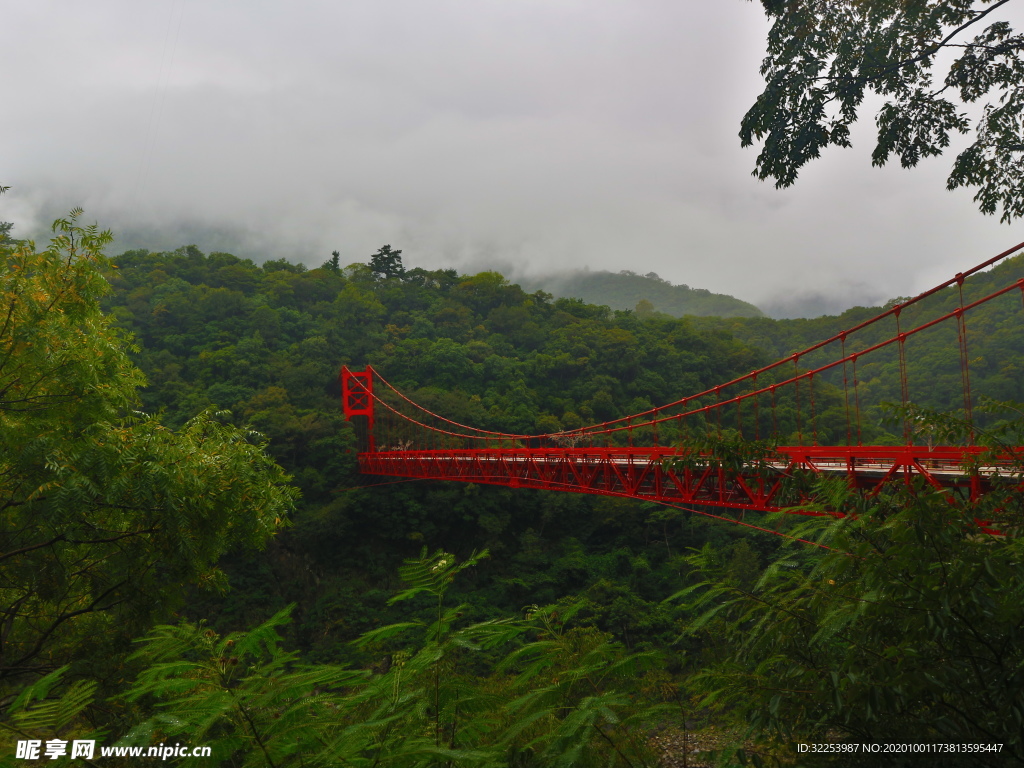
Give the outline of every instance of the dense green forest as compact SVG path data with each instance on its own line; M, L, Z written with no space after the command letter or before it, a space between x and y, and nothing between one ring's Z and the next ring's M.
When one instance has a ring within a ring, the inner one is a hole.
M849 738L1004 743L1005 753L936 758L932 764L1001 765L1022 762L1024 577L1020 572L1019 493L994 494L985 507L895 488L871 499L823 486L845 518L768 521L781 534L818 541L817 547L677 509L617 498L362 477L355 471L354 433L340 413L337 368L371 364L417 401L456 420L490 429L547 433L635 412L733 378L870 313L865 309L815 321L674 318L527 292L498 275L404 269L400 252L385 246L365 264L341 265L336 255L314 270L281 259L263 264L190 246L170 252L131 251L106 259L107 236L72 219L59 221L49 250L6 244L0 294L8 311L0 348L4 541L0 570L5 626L0 671L5 746L25 739L88 738L131 744L183 741L214 746L214 765L610 765L701 764L710 745L726 765L742 759L794 761L793 742ZM971 318L971 355L979 355L978 387L1011 400L1021 325L1001 305ZM1022 443L1005 412L991 421L993 445ZM962 440L957 420L930 415L932 433ZM937 335L920 375L944 376ZM998 521L1008 536L978 536L978 518ZM985 273L964 285L968 296L1005 274ZM956 392L949 388L929 404L956 411ZM870 407L892 393L877 385ZM880 410L871 429L888 435Z
M1021 353L1024 348L1024 293L1013 289L1002 296L964 312L964 352L970 366L970 383L974 401L989 398L1004 401L1024 402L1024 380ZM693 318L694 329L728 333L736 340L754 346L772 359L780 359L853 328L880 313L884 307L854 307L839 315L808 319L770 320L766 318ZM905 349L909 399L917 405L947 411L964 409L957 323L954 317L907 339ZM965 307L1024 278L1024 255L1017 255L966 279L961 287L955 284L903 309L898 318L893 317L850 335L845 342L847 353L859 351ZM868 403L900 402L899 361L897 346L865 356L859 363L858 377L864 385L863 395ZM801 369L809 369L840 356L840 343L834 343L800 359ZM844 370L840 367L824 377L838 385ZM905 296L888 302L886 309L906 300Z
M757 307L734 297L684 285L674 285L653 272L641 275L626 269L616 273L598 270L594 271L579 271L527 278L522 283L530 289L542 289L558 297L579 298L590 304L607 306L614 310L637 310L640 314L658 312L677 317L687 315L729 317L761 317L762 313Z
M206 255L189 246L172 253L127 252L118 257L107 309L141 346L136 358L150 385L140 392L145 408L178 425L206 407L230 409L238 424L249 424L269 438L269 450L302 490L302 503L277 560L251 562L237 575L260 587L234 591L219 611L223 623L236 614L240 627L290 602L298 602L297 629L316 659L346 660L354 652L346 643L380 614L402 560L426 546L464 553L487 546L493 557L479 568L488 590L474 589L482 615L545 603L599 584L593 611L606 615L598 623L631 646L670 638L678 629L657 602L677 585L678 558L687 545L713 536L727 546L736 533L691 523L703 532L692 538L689 521L668 531L664 511L621 500L418 483L360 489L378 482L355 474L351 431L340 413L337 371L341 364L374 366L420 403L457 420L491 429L521 432L552 432L641 410L750 370L767 358L723 332L695 333L686 319L650 318L523 290L495 273L460 276L453 271L412 270L388 276L364 264L308 269L279 260L256 265L227 254ZM276 567L303 574L300 582L273 572ZM649 551L656 534L661 550Z

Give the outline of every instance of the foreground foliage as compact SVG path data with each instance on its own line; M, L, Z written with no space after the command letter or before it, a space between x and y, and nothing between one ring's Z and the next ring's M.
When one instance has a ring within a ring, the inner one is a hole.
M941 154L950 144L950 133L972 134L972 143L958 155L947 182L947 188L976 187L975 201L984 214L999 212L1004 223L1024 215L1024 122L1024 94L1019 86L1024 74L1024 36L1013 30L1004 7L1009 0L920 0L913 2L878 0L839 4L808 0L760 0L773 23L768 38L768 51L761 70L767 86L743 119L740 134L744 146L763 141L754 175L775 180L778 188L793 184L800 169L828 146L850 147L850 130L870 92L885 100L876 117L878 137L871 161L882 166L895 154L904 167L915 167L922 158ZM965 105L980 105L980 116L972 129Z
M402 571L410 587L393 598L398 602L425 596L436 602L437 616L433 622L408 621L369 632L357 642L381 652L380 663L365 671L301 663L297 653L283 649L278 630L287 623L289 608L253 630L224 636L189 622L157 626L139 641L141 648L133 658L143 669L124 696L137 712L154 712L119 742L121 746L181 743L211 747L211 764L237 766L491 766L656 766L647 735L653 719L665 708L636 697L638 676L655 661L650 654L630 654L597 630L565 630L551 609L534 609L525 620L496 620L466 624L459 621L466 606L446 607L444 598L455 575L487 553L458 563L452 554L439 552L407 562ZM14 721L58 733L92 701L93 686L72 687L59 699L39 703L49 691L41 687L16 701L12 711Z
M842 482L821 482L818 489L845 517L812 519L791 533L829 548L822 554L800 545L771 564L756 583L744 585L728 578L710 548L692 555L690 562L707 576L705 581L677 595L705 613L688 628L691 633L711 633L724 644L715 664L692 679L703 705L732 713L748 724L751 734L788 742L822 742L838 738L864 742L943 742L1004 744L1000 754L984 753L970 757L972 765L1024 764L1024 539L1020 536L1024 514L1020 465L979 503L944 491L892 486L873 499L852 491ZM1020 427L1007 423L1002 436L1019 445ZM965 430L948 419L936 419L935 429ZM983 531L978 519L999 529L999 535ZM1009 447L993 440L993 451L1004 453ZM879 764L880 757L863 756L863 764ZM946 764L937 756L931 764Z
M45 696L61 689L52 673L65 669L64 681L86 680L107 690L115 687L129 639L156 621L169 619L190 585L206 589L223 583L216 561L234 546L261 547L287 516L295 499L282 470L265 454L261 436L223 423L211 412L202 413L174 432L152 417L132 411L143 376L129 360L126 342L100 311L99 299L109 289L103 273L110 268L101 250L111 237L95 227L79 227L76 212L54 224L55 237L49 248L38 253L32 244L9 244L0 251L0 596L0 703L10 704L16 691L39 684ZM1 718L0 745L23 729Z

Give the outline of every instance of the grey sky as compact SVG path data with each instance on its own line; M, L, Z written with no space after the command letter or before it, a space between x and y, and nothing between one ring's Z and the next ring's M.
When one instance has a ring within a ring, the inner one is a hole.
M659 273L663 278L769 305L817 296L844 306L918 291L1023 239L1024 228L977 214L969 193L944 191L951 155L927 161L914 171L870 168L871 119L863 119L852 150L833 151L803 172L796 188L781 192L750 176L756 150L741 150L736 136L741 116L761 88L758 71L767 27L759 5L738 0L461 0L293 3L219 0L99 1L16 0L6 5L0 43L6 112L0 131L0 182L14 187L0 202L0 216L41 237L45 222L75 204L120 236L114 251L131 246L170 248L187 242L261 259L274 254L318 266L337 248L345 262L364 261L383 242L403 249L407 265L538 272L580 267Z

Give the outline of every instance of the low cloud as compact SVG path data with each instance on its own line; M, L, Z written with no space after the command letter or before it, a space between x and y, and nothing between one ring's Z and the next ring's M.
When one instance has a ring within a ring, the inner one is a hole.
M14 188L0 200L0 218L15 221L22 234L45 235L46 222L79 204L89 219L116 230L117 248L169 249L188 243L252 258L284 257L316 267L338 249L346 261L364 261L384 242L402 249L408 265L469 271L496 267L515 276L578 268L656 272L668 280L737 296L771 311L803 314L794 299L832 311L845 302L914 293L1005 248L1021 234L976 213L969 194L944 192L948 158L927 161L914 171L869 168L870 119L855 134L855 150L829 152L806 170L795 188L781 192L750 177L756 151L738 147L738 120L762 87L757 73L767 27L756 3L693 4L655 0L594 6L580 2L492 4L398 1L389 4L313 2L296 7L215 0L198 5L175 0L162 7L112 0L74 7L45 0L6 11L5 26L17 32L0 52L0 67L20 73L4 94L13 116L1 125L0 181Z

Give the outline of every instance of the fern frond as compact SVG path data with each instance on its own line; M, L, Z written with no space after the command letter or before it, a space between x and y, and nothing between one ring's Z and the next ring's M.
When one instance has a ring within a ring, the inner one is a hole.
M454 555L440 550L429 556L424 548L419 559L406 560L404 565L398 569L402 579L411 587L390 598L388 604L406 600L425 592L436 597L442 597L457 574L469 567L476 565L481 560L489 557L488 551L474 552L462 563L458 563Z
M24 730L56 732L64 728L76 718L92 701L98 685L95 681L79 681L71 685L58 699L43 701L11 713L10 717L17 727Z
M40 678L35 682L25 687L15 699L7 710L8 714L24 710L35 700L44 700L49 694L52 688L60 683L64 675L71 666L66 665Z
M364 648L369 645L391 639L401 635L411 628L421 628L427 626L421 621L409 621L389 625L368 631L350 643L360 648Z

